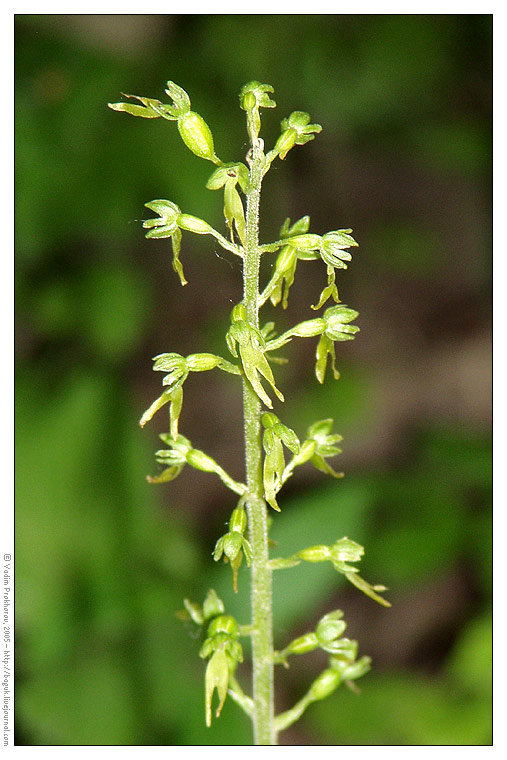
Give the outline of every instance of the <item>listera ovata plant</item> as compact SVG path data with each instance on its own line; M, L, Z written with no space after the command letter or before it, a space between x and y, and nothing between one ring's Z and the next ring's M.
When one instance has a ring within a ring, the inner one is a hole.
M208 661L205 677L205 713L207 726L211 725L214 700L219 699L214 713L219 716L227 694L251 717L256 745L276 745L278 734L295 722L312 702L326 698L343 683L350 685L370 669L370 657L358 657L358 643L343 636L347 626L339 609L324 616L314 629L279 650L274 649L272 626L272 573L302 563L329 562L356 587L384 607L391 606L381 595L385 587L365 582L356 568L364 548L346 536L329 544L299 549L290 557L269 558L269 510L280 511L278 494L296 468L308 464L337 479L343 476L327 461L340 453L341 435L332 432L332 419L319 420L309 427L303 440L272 411L274 398L283 403L284 396L276 381L273 366L285 360L276 353L296 337L316 341L315 376L323 384L328 366L337 380L335 342L353 340L359 329L354 323L359 313L340 302L336 281L336 270L345 270L351 259L350 249L358 246L349 229L338 229L322 235L310 232L310 219L307 215L292 224L288 218L281 227L279 239L269 244L259 243L259 205L263 178L277 159L284 160L291 149L315 139L322 126L311 123L309 114L297 110L281 122L281 133L272 149L266 153L260 136L261 110L275 108L272 86L253 81L241 88L240 105L245 112L250 145L245 162L224 162L216 155L212 132L202 117L191 109L189 95L170 80L165 91L171 100L169 104L150 98L127 95L128 101L110 104L111 109L144 118L176 121L181 138L193 154L215 165L206 187L224 192L225 236L199 217L183 212L173 201L158 199L144 204L155 216L143 222L147 238L171 238L172 265L183 286L187 283L180 257L183 232L212 236L222 247L242 260L243 298L233 307L225 341L232 359L205 352L185 356L172 352L155 356L153 370L163 372L163 391L139 420L143 427L161 407L169 406L169 431L160 437L164 445L154 456L163 469L148 481L161 484L175 479L186 465L217 475L237 499L225 534L217 540L213 555L215 561L223 560L231 565L234 590L238 591L237 575L244 558L251 571L251 621L241 626L232 615L226 613L223 602L211 588L200 606L186 599L184 614L203 630L200 657ZM236 482L210 455L194 447L179 429L185 379L192 372L205 372L215 369L234 375L243 392L246 482ZM259 312L268 301L286 308L299 261L314 261L325 265L325 286L312 309L322 314L303 321L277 336L274 322L260 323ZM289 658L321 648L329 655L328 665L313 682L304 696L291 709L274 716L274 666L289 666ZM253 681L252 697L247 695L237 679L237 666L243 661L242 636L251 638ZM275 258L271 277L262 290L259 286L260 262L264 256Z

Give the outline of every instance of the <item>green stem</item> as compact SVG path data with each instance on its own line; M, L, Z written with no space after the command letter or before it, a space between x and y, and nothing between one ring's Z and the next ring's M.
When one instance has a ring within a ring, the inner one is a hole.
M261 405L257 395L246 378L243 379L245 447L247 486L246 507L248 515L249 536L253 554L251 570L252 642L253 676L253 714L254 740L256 745L276 745L276 732L274 726L274 677L272 629L272 572L269 568L267 510L264 498L262 467L261 428L260 419ZM258 305L260 254L258 241L259 211L260 194L264 164L264 155L259 146L253 146L250 155L250 181L247 196L246 223L246 243L243 268L244 302L249 323L255 327L259 328Z

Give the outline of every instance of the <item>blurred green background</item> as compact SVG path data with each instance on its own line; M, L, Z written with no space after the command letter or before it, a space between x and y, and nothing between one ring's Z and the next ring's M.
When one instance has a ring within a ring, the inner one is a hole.
M344 610L349 634L375 662L358 695L344 689L312 707L280 741L298 745L482 745L491 743L491 15L17 15L16 22L16 302L17 319L16 480L17 743L23 745L67 744L222 745L251 743L249 722L232 702L209 730L204 726L203 663L198 657L199 644L175 616L185 596L199 602L212 585L242 622L248 621L248 572L240 570L238 596L232 593L230 569L212 562L211 551L235 503L218 479L187 468L175 483L150 487L144 476L157 471L153 455L166 424L163 412L142 432L136 421L160 391L160 377L151 372L151 356L164 351L226 353L224 335L230 308L241 296L239 262L207 239L185 234L182 258L189 284L182 289L170 265L168 241L145 241L141 224L145 202L162 196L223 230L221 194L203 189L212 166L190 154L168 122L138 120L106 109L123 91L162 99L167 78L183 86L213 131L218 154L228 161L243 160L248 146L237 92L251 78L274 85L278 109L264 112L263 135L269 148L279 133L279 121L295 109L306 110L324 129L312 144L296 148L268 174L264 186L262 241L274 240L284 218L310 214L314 233L351 226L360 245L347 272L338 274L341 300L360 311L358 341L336 345L342 379L319 386L313 378L314 340L293 342L288 366L278 369L279 386L288 397L281 418L301 436L312 421L332 416L344 439L344 480L331 482L315 470L300 468L286 487L272 530L280 555L347 535L365 545L363 576L389 586L393 609L385 610L343 583L329 565L300 567L275 576L275 634L278 647L312 627L323 613L338 607ZM242 478L241 398L233 377L213 372L188 378L181 431L238 478ZM287 311L266 309L280 330L309 317L325 281L322 268L302 263ZM301 657L278 677L277 709L287 709L305 690L325 660L317 654Z

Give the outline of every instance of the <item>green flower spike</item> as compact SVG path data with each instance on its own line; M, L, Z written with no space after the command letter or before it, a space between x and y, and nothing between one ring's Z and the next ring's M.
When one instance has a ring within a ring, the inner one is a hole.
M234 307L231 318L232 323L226 336L228 348L234 357L238 356L236 345L238 346L244 372L253 389L268 408L272 408L271 400L265 391L259 379L259 373L266 379L279 399L284 400L282 393L275 387L275 380L270 366L264 354L266 345L265 340L261 332L246 321L246 308L240 303Z
M289 150L296 145L302 145L314 139L315 134L322 131L321 125L317 124L310 124L310 117L308 113L299 111L295 111L289 117L282 120L281 125L282 132L275 145L274 151L283 160L286 156Z
M278 418L272 413L264 413L261 419L262 424L265 429L263 437L263 446L265 453L263 476L264 482L265 497L270 506L277 511L281 511L276 500L276 495L282 486L285 463L283 449L283 444L295 454L299 453L300 443L294 431L282 424Z

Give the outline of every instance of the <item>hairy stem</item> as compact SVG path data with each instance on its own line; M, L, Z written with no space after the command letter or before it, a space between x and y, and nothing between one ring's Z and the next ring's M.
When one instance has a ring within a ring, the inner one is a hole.
M261 405L257 395L245 377L243 385L246 470L248 491L246 501L249 529L249 536L253 552L251 574L253 685L253 713L254 739L256 745L276 745L276 734L274 726L274 708L272 618L272 572L268 565L268 540L267 509L264 499L262 468L261 427L260 421ZM243 268L244 302L249 323L259 328L258 307L260 254L258 242L259 203L264 163L264 155L260 147L254 146L250 153L250 182L247 197L246 226L246 243Z

